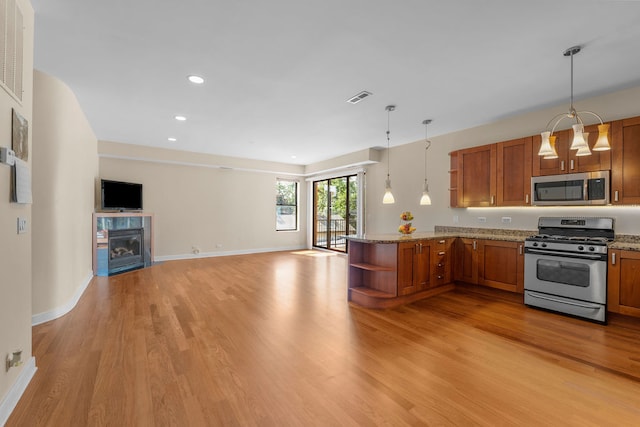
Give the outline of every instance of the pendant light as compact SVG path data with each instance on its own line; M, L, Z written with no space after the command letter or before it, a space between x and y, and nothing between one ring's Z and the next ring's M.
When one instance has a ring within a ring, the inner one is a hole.
M428 192L427 171L427 152L431 145L431 141L428 140L428 135L427 131L428 125L433 121L430 119L426 119L421 123L425 125L425 143L424 164L425 162L424 171L424 182L422 195L420 201L420 205L431 205L431 200L430 196Z
M557 115L551 119L547 125L546 131L541 133L542 140L538 156L544 156L545 159L558 157L555 147L552 143L553 133L560 122L566 118L575 119L576 123L572 126L573 130L573 139L570 149L581 150L579 155L591 155L588 145L588 141L584 134L584 123L580 115L588 114L596 117L600 123L598 126L599 137L593 149L597 151L611 150L608 138L609 124L604 124L600 116L594 112L588 111L576 111L573 104L573 56L581 51L581 46L574 46L564 51L564 56L569 56L571 60L571 82L570 107L568 112ZM552 123L554 124L550 132L548 130Z
M386 133L387 139L387 158L388 162L387 169L387 177L385 183L385 192L383 198L383 204L394 204L395 200L391 190L390 171L390 116L390 112L395 110L395 105L389 105L384 108L387 112L388 118L388 124Z

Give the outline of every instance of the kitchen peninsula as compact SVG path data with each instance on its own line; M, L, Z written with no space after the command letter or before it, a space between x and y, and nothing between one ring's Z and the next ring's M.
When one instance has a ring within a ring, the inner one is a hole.
M454 281L461 281L521 293L523 288L523 240L536 231L487 229L436 226L434 232L422 232L409 235L391 234L356 236L349 236L348 300L362 306L372 308L386 308L401 305L449 291L454 288Z

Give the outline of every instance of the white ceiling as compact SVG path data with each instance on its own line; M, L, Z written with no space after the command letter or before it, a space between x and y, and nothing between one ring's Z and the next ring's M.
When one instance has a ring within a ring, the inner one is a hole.
M74 91L98 138L104 140L298 164L307 164L370 147L386 146L387 104L398 105L391 115L391 146L424 139L423 119L430 118L429 137L492 122L516 114L569 102L570 60L561 54L569 47L582 44L584 50L574 57L574 91L578 108L580 99L640 84L640 1L391 0L240 0L236 1L202 0L161 1L157 0L31 0L36 12L35 67L64 81ZM345 101L363 89L374 94L355 106ZM198 87L185 80L188 74L200 74L207 82ZM187 122L176 122L174 115L185 114Z

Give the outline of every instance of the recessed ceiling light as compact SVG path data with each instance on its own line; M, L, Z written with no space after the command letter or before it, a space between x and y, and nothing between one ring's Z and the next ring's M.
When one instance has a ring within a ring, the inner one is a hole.
M177 140L177 139L173 137L169 137L168 140L168 141L172 142L176 142Z
M195 84L203 84L204 82L204 78L200 76L194 75L189 75L188 78L189 81Z
M361 101L365 98L372 95L372 93L367 91L362 91L357 94L353 96L348 99L347 100L348 103L355 104Z
M185 121L187 120L185 116L180 115L176 115L175 118L176 120L181 121Z

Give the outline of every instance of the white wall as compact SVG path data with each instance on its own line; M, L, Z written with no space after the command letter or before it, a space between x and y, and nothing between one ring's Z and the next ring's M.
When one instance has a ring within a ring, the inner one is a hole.
M539 216L573 215L584 216L610 216L616 218L616 232L620 234L640 234L639 207L634 206L618 207L577 207L569 208L547 207L497 208L449 208L449 153L454 150L508 140L540 133L552 116L567 110L565 105L512 117L490 124L445 135L430 137L432 145L428 152L428 176L432 206L419 206L424 178L424 141L419 141L391 148L390 171L393 191L396 201L394 205L382 205L387 163L387 151L383 153L379 164L367 167L366 223L368 233L395 233L399 222L399 214L406 209L412 211L415 218L413 223L419 231L430 231L436 225L535 230ZM601 115L606 122L628 117L640 116L640 86L614 93L575 102L577 110L592 110ZM503 216L512 217L512 223L506 226L500 221ZM487 223L478 223L478 216L487 217ZM459 217L459 223L454 225L453 216ZM431 126L435 127L437 116Z
M11 203L10 198L11 167L0 164L0 272L0 368L0 425L7 409L12 408L9 394L15 394L14 387L28 364L12 369L8 372L3 368L7 354L18 349L23 350L22 359L28 362L32 356L31 341L31 223L31 205ZM12 107L29 121L29 166L33 167L31 138L33 122L32 113L33 75L33 47L34 13L29 0L18 0L17 4L24 16L24 49L23 102L19 103L0 87L0 146L11 147ZM17 217L27 218L27 234L17 234Z
M100 141L100 178L142 183L144 211L155 214L154 247L156 260L292 249L306 247L306 196L304 180L295 175L302 173L302 167L298 166L198 154L174 150L157 149ZM300 230L293 232L275 231L275 183L277 177L300 180Z
M32 266L33 282L33 309L35 323L58 317L71 309L92 277L92 214L94 206L94 182L98 173L97 140L75 96L67 86L57 79L36 70L34 74L34 124L33 128L34 166L33 181L34 185L33 222L33 262Z

